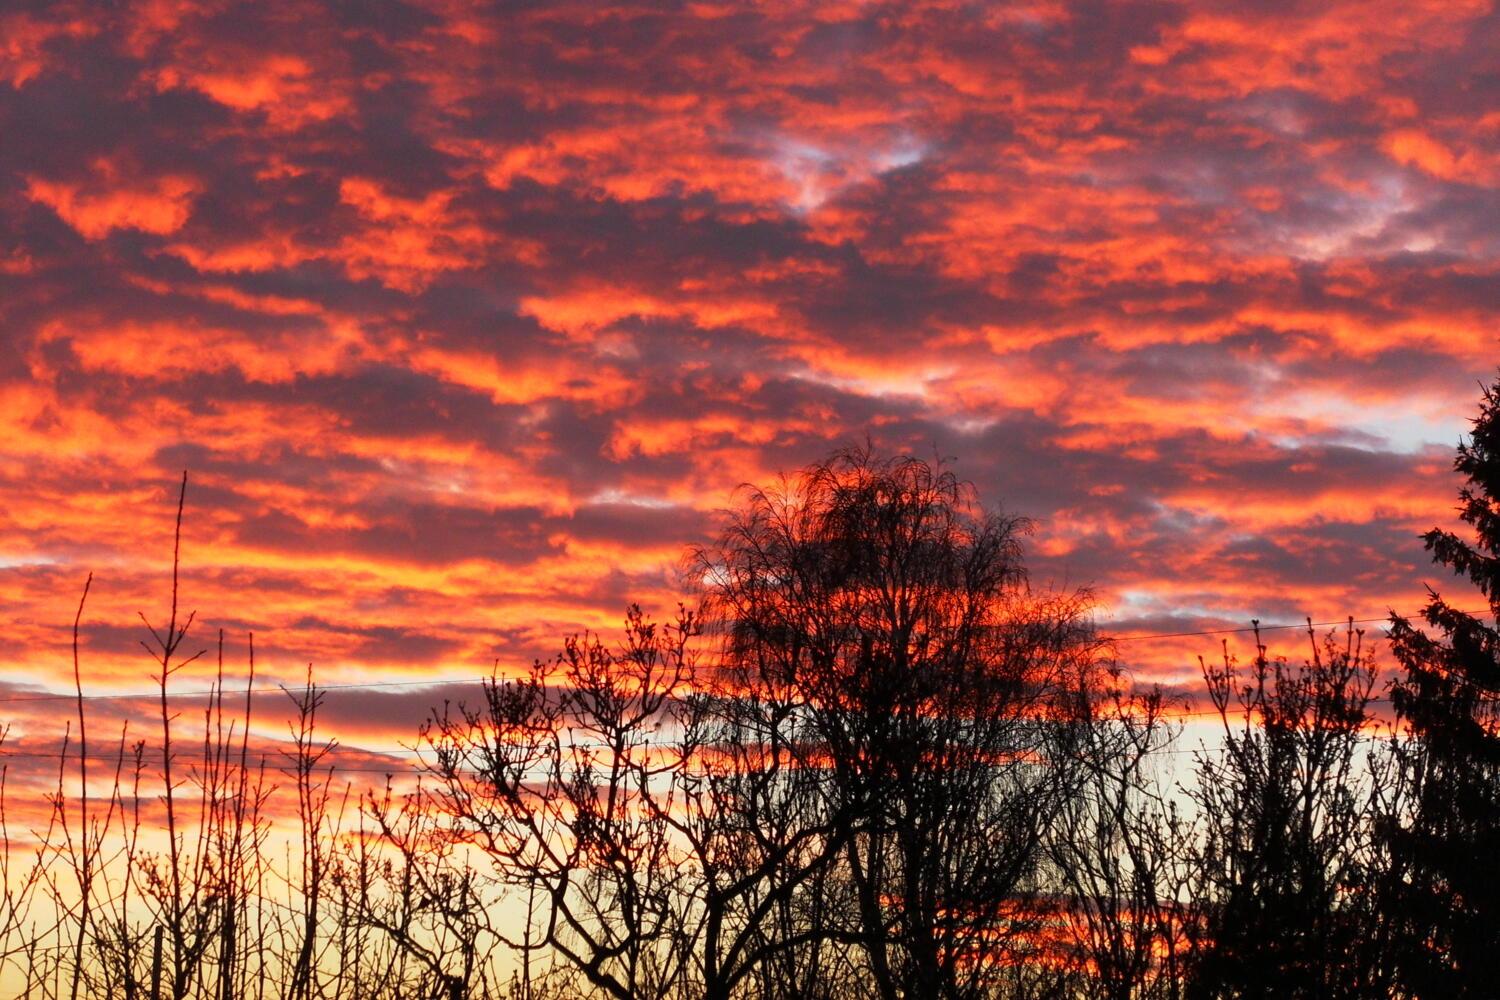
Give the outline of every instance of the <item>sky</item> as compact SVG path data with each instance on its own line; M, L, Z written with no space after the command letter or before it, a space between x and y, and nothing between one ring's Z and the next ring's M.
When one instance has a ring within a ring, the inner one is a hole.
M64 3L7 3L0 15L0 599L5 629L0 690L67 691L72 620L86 574L95 576L82 624L84 683L96 694L149 690L144 624L166 616L177 483L189 473L182 541L182 606L199 611L193 647L227 630L229 672L243 675L245 634L255 633L260 677L337 683L439 681L523 667L575 629L616 629L628 601L668 614L680 593L683 550L710 538L740 483L764 483L866 437L884 450L946 457L987 503L1037 519L1026 551L1035 584L1093 587L1103 628L1124 636L1416 610L1427 582L1448 589L1417 534L1453 518L1453 450L1495 368L1500 293L1500 15L1488 0L1218 3L543 3ZM347 742L406 740L433 692L388 688L344 693L328 710ZM1182 681L1216 639L1121 642L1121 655L1143 678ZM60 703L11 701L13 740L45 731ZM191 689L212 655L173 681Z

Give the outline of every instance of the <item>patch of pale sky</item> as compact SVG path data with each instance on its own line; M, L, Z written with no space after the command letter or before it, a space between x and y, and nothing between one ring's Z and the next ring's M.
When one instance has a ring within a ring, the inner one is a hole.
M947 366L924 369L918 368L885 373L852 375L806 367L791 372L790 377L860 395L885 399L909 398L926 402L930 397L928 389L930 384L951 378L956 370Z
M1155 591L1127 588L1113 592L1113 599L1103 604L1100 609L1100 624L1107 626L1110 621L1162 618L1212 622L1221 621L1243 621L1247 623L1253 615L1246 615L1240 607L1215 606L1185 602L1181 595L1164 595ZM1166 631L1180 631L1174 627Z
M1466 407L1457 406L1450 400L1436 400L1416 395L1384 400L1378 405L1310 390L1304 390L1277 397L1262 417L1293 417L1315 424L1348 432L1343 444L1364 449L1413 454L1433 445L1452 447L1469 428L1470 417ZM1321 433L1311 440L1283 434L1274 439L1280 446L1296 448L1311 443L1323 444L1339 435L1336 430L1333 434Z
M809 141L788 136L778 136L771 143L774 152L771 161L775 169L796 186L799 193L790 205L799 215L814 211L846 187L920 162L929 150L925 144L913 136L902 134L888 146L871 150L852 147L846 151L834 151Z
M650 509L675 509L681 505L669 499L634 493L613 488L609 488L598 492L588 498L587 503L591 505L627 505Z
M1342 221L1321 220L1316 228L1297 230L1288 237L1286 250L1294 257L1318 261L1325 261L1354 254L1363 254L1370 243L1377 240L1385 233L1396 218L1413 210L1418 204L1399 174L1392 172L1370 182L1375 194L1348 203ZM1417 242L1422 242L1426 236L1413 238Z

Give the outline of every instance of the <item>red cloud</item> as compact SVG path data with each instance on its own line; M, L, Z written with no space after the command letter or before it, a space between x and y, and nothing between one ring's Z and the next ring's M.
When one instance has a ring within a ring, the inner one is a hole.
M30 177L27 184L27 193L32 200L47 205L87 239L99 239L118 229L136 229L155 235L171 234L181 228L191 213L193 202L203 186L192 177L171 173L152 176L127 176L117 164L104 157L94 162L85 178L74 181Z
M738 483L762 482L868 434L884 447L948 455L988 500L1040 519L1030 555L1036 579L1095 584L1107 626L1138 634L1410 609L1432 575L1414 533L1450 516L1450 449L1493 362L1498 300L1494 24L1484 3L1335 3L1232 10L1184 4L695 4L669 15L605 4L481 5L434 2L370 10L295 4L155 4L110 14L87 3L5 17L0 32L0 444L0 586L14 637L4 676L53 687L64 677L66 623L85 568L98 572L87 640L92 687L130 691L144 683L135 613L161 604L176 476L190 468L184 593L209 626L262 637L266 676L393 680L471 676L547 654L569 629L612 628L628 599L667 609L686 589L677 555L710 533ZM1213 639L1194 637L1121 646L1146 677L1179 679Z

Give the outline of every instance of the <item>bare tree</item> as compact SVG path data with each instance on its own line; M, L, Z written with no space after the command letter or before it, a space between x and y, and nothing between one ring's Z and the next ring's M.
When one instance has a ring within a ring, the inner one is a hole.
M718 545L699 554L712 608L726 629L726 662L745 677L773 678L788 689L801 740L817 749L828 775L826 811L842 823L840 876L847 879L846 910L835 925L858 940L871 989L882 998L986 996L1013 981L1034 950L1045 915L1039 902L1045 835L1082 778L1076 754L1097 663L1086 594L1036 595L1026 587L1019 540L1028 523L981 508L969 487L938 466L912 458L882 459L865 448L840 452L777 490L749 489ZM1027 974L1046 975L1044 963L1031 963Z
M703 605L660 624L632 606L617 642L584 633L516 679L493 673L473 703L444 704L420 731L417 768L357 794L318 724L326 694L308 677L291 695L294 719L284 742L251 735L257 663L251 638L242 709L227 678L225 633L197 727L186 724L174 679L208 651L190 648L194 616L178 606L184 479L178 498L170 611L146 644L155 664L155 733L100 736L85 695L79 638L88 587L75 615L73 704L39 826L14 839L6 808L9 768L0 766L0 974L17 995L42 999L539 1000L588 995L634 1000L820 1000L1098 997L1107 1000L1434 995L1434 982L1458 982L1474 996L1486 930L1462 926L1462 914L1484 912L1492 762L1491 633L1438 602L1431 615L1450 632L1451 650L1397 622L1392 635L1408 674L1394 691L1409 731L1383 748L1371 709L1375 665L1358 632L1323 638L1300 666L1267 656L1202 666L1223 743L1197 752L1194 783L1177 785L1170 757L1178 730L1159 691L1134 692L1092 626L1088 593L1030 588L1021 556L1027 522L988 509L940 463L842 451L773 489L746 489L715 544L691 553ZM1432 544L1488 587L1492 565L1440 533Z
M484 704L445 709L427 726L429 802L452 822L454 834L478 846L492 861L498 874L532 901L520 932L504 938L531 963L560 960L595 991L621 998L696 996L722 999L752 989L761 968L793 948L809 955L825 932L785 922L834 853L832 821L812 811L799 787L810 774L798 745L788 737L785 707L746 691L726 689L699 668L692 641L700 634L698 618L684 609L674 624L658 626L632 607L618 648L589 635L568 639L560 656L519 681L493 680L485 686Z
M349 839L341 827L349 787L335 784L331 742L319 738L316 719L323 695L311 682L291 694L295 717L284 752L269 742L251 750L256 656L251 638L242 712L235 711L226 679L225 635L218 634L216 672L207 684L198 732L189 735L171 680L207 651L187 648L195 616L179 609L179 569L186 477L178 493L170 610L161 628L147 623L156 668L158 739L133 739L127 722L109 750L101 753L84 690L79 637L85 602L81 600L74 620L74 711L58 759L45 827L27 831L25 853L16 851L5 806L7 767L0 777L0 855L5 894L0 899L0 972L7 990L24 997L225 1000L230 997L383 998L411 995L389 976L389 959L408 952L369 920L392 885L380 876L391 860L378 837ZM294 835L285 860L278 863L271 850L274 798L283 777L295 796ZM481 921L485 907L460 894L464 920Z
M1072 968L1077 991L1100 1000L1175 999L1180 995L1184 946L1182 892L1192 845L1187 820L1181 816L1173 792L1175 781L1168 754L1181 729L1166 717L1167 706L1159 689L1133 696L1120 685L1112 698L1101 698L1079 754L1087 767L1087 779L1080 793L1067 799L1048 845L1072 938Z
M1383 995L1385 983L1371 982L1356 962L1362 931L1351 893L1369 881L1368 863L1380 756L1370 746L1373 659L1352 624L1341 641L1331 634L1319 643L1309 626L1310 656L1301 666L1270 658L1257 633L1256 658L1245 671L1227 654L1219 665L1203 665L1209 696L1223 726L1223 744L1199 753L1193 793L1202 827L1192 892L1202 919L1193 928L1195 951L1186 994L1191 998L1261 997L1328 998Z

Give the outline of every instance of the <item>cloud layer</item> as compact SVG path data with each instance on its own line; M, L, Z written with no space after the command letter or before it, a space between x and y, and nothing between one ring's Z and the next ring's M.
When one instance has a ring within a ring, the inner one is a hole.
M667 611L683 546L707 538L736 485L797 467L868 434L885 447L948 455L988 500L1040 519L1030 552L1035 577L1096 587L1107 626L1130 634L1412 608L1433 576L1414 534L1451 515L1451 449L1494 365L1500 261L1500 22L1490 2L1065 3L494 4L35 3L0 14L0 580L9 630L4 677L55 688L66 679L68 627L85 570L98 574L84 636L92 686L139 691L150 666L135 644L165 601L176 477L190 469L183 595L212 628L256 632L267 676L296 678L309 660L328 681L460 676L546 654L566 630L611 627L631 598ZM1194 643L1121 647L1155 677L1190 669Z

